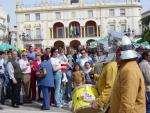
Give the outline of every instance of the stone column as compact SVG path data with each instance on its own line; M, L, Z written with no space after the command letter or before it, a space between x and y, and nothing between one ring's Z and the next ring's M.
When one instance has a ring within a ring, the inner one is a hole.
M99 27L97 24L97 37L99 37L99 29L98 31Z
M80 37L82 38L83 37L83 33L81 32L83 32L82 27L81 25L80 30Z
M68 38L70 38L70 30L68 26Z
M86 37L86 27L84 25L83 29L84 27L84 36L82 37Z
M51 40L52 36L50 35L52 35L51 30L51 28L49 28L49 36Z
M64 27L64 38L66 38L66 27Z
M52 40L54 37L53 28L51 28L52 30Z
M101 24L99 27L99 35L101 38Z

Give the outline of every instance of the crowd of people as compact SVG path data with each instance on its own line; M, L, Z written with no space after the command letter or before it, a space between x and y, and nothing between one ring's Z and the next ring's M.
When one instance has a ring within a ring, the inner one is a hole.
M127 36L125 36L121 46L113 53L107 49L103 51L103 55L99 56L97 51L91 53L87 48L81 47L76 50L71 48L66 49L61 47L47 48L39 52L35 50L33 52L33 48L31 45L28 49L21 52L20 53L14 50L0 52L0 100L1 104L5 104L5 99L11 99L11 105L16 108L25 103L30 103L33 101L40 100L44 101L41 107L42 110L49 110L51 105L53 104L57 107L63 107L64 103L72 104L72 91L82 85L87 84L91 84L96 86L97 91L99 95L95 100L91 102L91 109L104 110L109 103L109 106L106 112L113 113L150 113L150 50L141 47L135 51L132 46ZM23 92L23 96L21 98L21 92ZM73 110L73 104L71 110Z

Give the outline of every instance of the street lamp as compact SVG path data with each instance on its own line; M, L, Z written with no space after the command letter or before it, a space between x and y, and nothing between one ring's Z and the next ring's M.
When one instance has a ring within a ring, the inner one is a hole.
M10 25L10 17L11 16L7 15L7 20L8 26L7 30L8 34L7 39L8 37L8 43L11 44L11 34L9 26L10 28L9 23Z
M20 36L19 34L19 38L24 41L29 40L30 39L30 35L29 34L25 34L24 31Z

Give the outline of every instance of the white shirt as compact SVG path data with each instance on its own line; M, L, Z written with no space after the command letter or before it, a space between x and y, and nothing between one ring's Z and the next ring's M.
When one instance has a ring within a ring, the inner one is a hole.
M143 74L145 80L146 88L147 91L150 91L150 65L148 61L146 60L142 60L142 61L139 65Z
M11 79L15 79L14 74L14 70L13 66L11 62L8 62L7 67L8 72L10 80Z
M4 63L4 59L0 59L0 74L4 74L5 72Z
M23 74L27 74L31 73L31 69L30 64L28 60L20 59L19 62L19 64Z
M61 68L61 62L58 57L54 58L55 57L51 57L51 64L56 66L58 70L59 69Z
M64 55L59 55L58 57L60 61L61 64L68 64L68 60L66 56Z

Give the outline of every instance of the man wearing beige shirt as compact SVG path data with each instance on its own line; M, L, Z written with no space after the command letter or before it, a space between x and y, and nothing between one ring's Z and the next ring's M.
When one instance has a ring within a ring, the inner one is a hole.
M25 51L23 54L22 52L22 57L19 61L20 66L22 73L22 79L23 85L23 89L25 96L25 97L24 100L25 98L24 102L29 102L29 93L30 85L31 73L31 69L30 64L27 57L27 53Z

